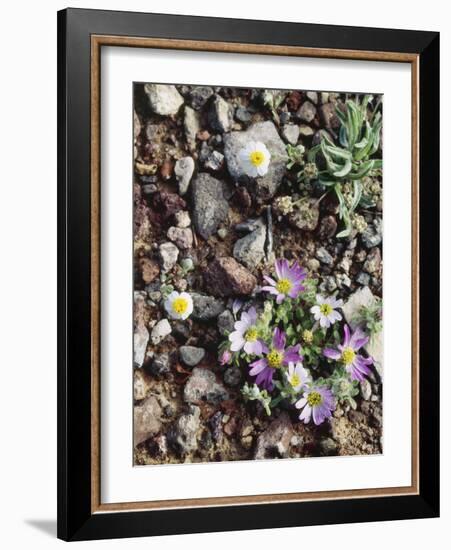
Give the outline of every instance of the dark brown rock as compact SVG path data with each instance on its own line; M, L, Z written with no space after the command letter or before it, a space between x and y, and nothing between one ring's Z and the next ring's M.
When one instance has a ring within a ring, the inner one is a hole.
M249 193L245 187L240 186L237 189L234 196L234 202L240 209L245 211L249 209L252 205L252 201L251 197Z
M214 260L209 266L204 274L204 280L207 288L210 293L217 296L248 295L253 291L257 283L256 278L244 267L231 257L222 257Z
M321 116L324 124L327 128L337 130L340 126L340 121L336 114L336 106L332 103L327 103L321 106Z
M299 91L292 91L287 98L286 102L287 106L290 111L296 111L298 110L301 103L302 97Z
M182 210L186 210L186 204L185 200L181 198L178 194L163 191L155 193L152 197L152 203L153 207L160 215L163 221L167 220L171 216Z
M319 225L318 232L318 238L321 240L326 240L334 236L336 232L337 228L337 222L335 216L330 215L323 217Z

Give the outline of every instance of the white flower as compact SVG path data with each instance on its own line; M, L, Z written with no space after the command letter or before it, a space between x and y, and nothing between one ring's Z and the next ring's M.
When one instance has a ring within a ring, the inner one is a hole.
M318 294L316 297L317 304L310 309L311 313L313 313L316 321L319 321L321 327L325 328L329 327L337 321L339 321L342 319L342 315L338 312L334 310L343 306L343 302L341 299L337 300L333 297L327 297L325 298Z
M305 388L307 384L311 382L311 378L309 373L303 366L301 362L296 363L290 362L288 365L288 370L285 374L288 382L291 386L295 392L299 392L301 389Z
M238 158L242 169L247 176L254 177L263 176L267 173L271 156L264 143L251 141L239 151Z
M170 316L175 319L181 319L183 320L187 319L193 310L193 302L191 296L185 292L181 292L173 291L167 298L164 303L164 307Z

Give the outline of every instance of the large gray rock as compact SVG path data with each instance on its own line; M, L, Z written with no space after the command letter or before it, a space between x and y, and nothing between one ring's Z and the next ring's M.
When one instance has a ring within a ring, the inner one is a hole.
M372 224L368 226L366 230L362 233L361 238L363 243L365 247L369 249L379 245L382 241L382 232L383 228L382 225L382 221L380 218L376 218Z
M161 429L162 409L157 399L154 395L150 395L141 405L134 407L134 446L138 445L158 433Z
M246 182L247 178L243 171L239 159L239 151L250 141L258 141L265 144L271 155L271 159L268 171L265 176L256 178L253 182L253 190L259 200L265 200L271 198L275 193L281 182L286 170L286 162L287 158L285 145L281 139L273 122L269 121L254 123L247 131L234 132L224 135L224 149L228 170L232 178L238 181L242 180Z
M185 402L197 404L195 403L207 402L216 405L222 401L228 399L229 393L223 385L217 381L214 373L208 369L197 367L193 369L193 371L184 388L184 398Z
M362 307L367 307L373 305L377 298L372 293L369 287L366 286L359 289L350 296L348 300L344 305L342 309L346 321L354 331L355 327L356 329L359 313ZM380 332L373 334L365 348L367 352L374 360L374 365L379 375L382 377L383 373L383 331L381 330Z
M191 185L192 189L193 215L193 219L196 230L204 239L207 239L216 232L219 226L227 217L229 209L228 202L225 197L226 189L225 184L206 173L200 173L194 180Z
M217 323L219 331L222 336L226 336L234 330L234 326L235 320L233 315L231 311L227 309L218 316Z
M184 364L191 367L195 366L204 358L205 354L205 349L199 347L191 346L186 346L179 347L179 354L180 358Z
M233 255L237 260L243 264L249 269L254 269L265 258L265 245L267 232L265 224L262 220L258 220L253 229L250 233L239 239L235 243L233 250Z
M196 293L192 293L191 295L193 302L193 307L192 318L199 321L208 321L217 318L219 314L223 312L225 308L223 302L211 296L204 295Z
M144 89L148 97L150 106L153 112L165 116L178 114L177 113L184 101L183 97L179 93L174 85L152 84L146 84Z
M168 442L179 454L184 455L196 450L198 437L201 426L200 419L200 409L196 406L191 406L189 412L181 415L168 432Z
M261 459L279 457L284 458L288 456L290 442L294 432L288 413L282 412L279 417L271 422L266 430L259 435L256 446L254 456L255 459Z
M196 110L201 110L207 102L209 98L213 95L214 92L212 88L208 86L194 86L191 91L189 95L189 102L191 106Z
M215 95L213 100L208 114L210 126L212 127L212 129L221 133L227 132L230 130L233 120L233 114L232 110L226 100L225 100L219 95Z

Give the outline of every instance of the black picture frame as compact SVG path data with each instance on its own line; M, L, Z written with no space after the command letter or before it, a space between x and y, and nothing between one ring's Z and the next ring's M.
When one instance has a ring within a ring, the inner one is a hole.
M437 517L439 513L439 177L439 33L429 32L183 16L76 9L69 9L58 12L58 388L58 537L65 540L79 540L298 526L309 525ZM194 508L93 513L91 503L92 449L91 432L91 358L92 344L91 321L91 148L90 88L91 82L91 35L107 35L294 46L350 51L415 53L419 61L418 97L419 101L419 305L419 491L417 495Z

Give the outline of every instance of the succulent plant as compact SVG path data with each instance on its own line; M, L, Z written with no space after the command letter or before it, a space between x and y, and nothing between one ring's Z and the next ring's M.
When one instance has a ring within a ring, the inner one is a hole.
M363 197L363 190L362 179L382 169L382 159L373 157L379 151L382 122L382 117L378 104L373 111L369 114L368 104L373 98L366 94L361 103L350 100L346 102L344 112L340 107L336 107L336 113L341 123L338 136L339 144L335 144L327 133L323 132L319 144L310 149L307 158L309 163L314 162L318 168L318 175L317 180L320 185L333 189L339 202L339 215L345 227L336 237L348 237L352 230L352 222L351 215L359 205ZM352 193L350 198L343 193L343 184L352 184Z

